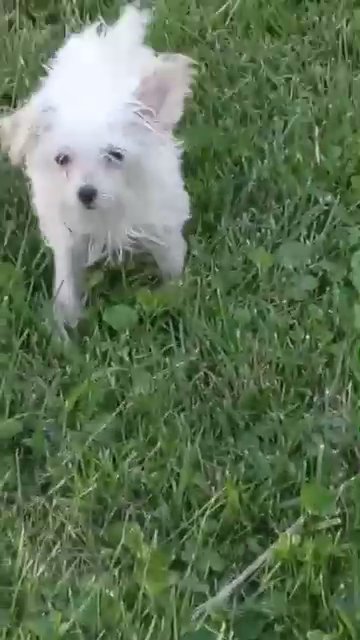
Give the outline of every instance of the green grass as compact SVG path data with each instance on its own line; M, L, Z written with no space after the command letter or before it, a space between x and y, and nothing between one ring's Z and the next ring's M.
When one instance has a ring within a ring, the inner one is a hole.
M194 211L189 260L182 286L148 291L149 280L137 270L92 275L92 303L87 321L69 348L51 337L46 308L51 284L51 261L39 238L23 178L0 159L0 410L0 639L245 640L357 640L360 636L360 490L359 393L360 371L360 4L354 0L158 0L151 41L157 48L186 51L200 62L198 84L182 130L186 142L185 171ZM40 64L62 39L65 24L73 26L102 12L109 19L117 14L115 3L92 0L49 2L45 0L0 0L0 10L8 16L0 25L0 104L14 104L28 94L38 77ZM194 622L192 612L264 552L303 513L304 529L294 536L282 536L264 566L225 602Z

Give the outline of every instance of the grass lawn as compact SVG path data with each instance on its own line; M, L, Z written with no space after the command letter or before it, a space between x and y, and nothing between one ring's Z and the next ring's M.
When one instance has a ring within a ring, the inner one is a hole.
M51 280L51 259L41 243L22 175L0 159L0 489L0 639L81 640L358 640L360 636L360 457L359 426L360 337L360 4L354 0L157 0L152 45L187 52L200 62L195 98L184 121L186 183L192 196L194 216L187 270L182 284L159 290L140 269L90 274L92 304L86 321L68 348L53 338L46 319ZM34 85L42 63L63 38L65 25L72 27L100 13L111 19L119 12L114 0L0 0L0 103L5 106L25 97ZM227 599L208 608L193 621L193 612L273 545L263 565ZM302 524L293 535L280 535L303 516Z

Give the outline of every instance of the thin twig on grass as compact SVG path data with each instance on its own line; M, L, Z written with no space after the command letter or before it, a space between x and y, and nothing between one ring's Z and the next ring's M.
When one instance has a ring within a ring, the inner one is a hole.
M242 585L268 561L269 561L282 536L291 536L297 534L302 530L305 520L304 516L300 516L286 531L279 535L276 541L264 552L259 556L239 575L228 583L213 597L195 609L193 616L193 621L203 615L207 615L212 610L218 607L224 603L238 587Z

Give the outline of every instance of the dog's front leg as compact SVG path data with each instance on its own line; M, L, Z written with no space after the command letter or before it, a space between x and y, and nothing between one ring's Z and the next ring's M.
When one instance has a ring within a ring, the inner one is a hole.
M71 234L60 234L52 245L55 271L54 278L54 312L55 318L61 330L66 326L75 327L80 319L82 308L82 301L87 250L86 239L82 236L74 236Z
M181 229L168 229L156 234L156 238L144 240L144 246L152 255L160 270L162 276L164 280L176 279L181 277L184 267L185 258L187 249L187 244L183 237Z

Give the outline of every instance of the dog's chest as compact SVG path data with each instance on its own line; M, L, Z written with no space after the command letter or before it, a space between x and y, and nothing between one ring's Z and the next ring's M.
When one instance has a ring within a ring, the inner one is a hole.
M132 226L124 221L118 221L105 224L87 224L83 230L88 240L88 257L87 261L88 265L94 264L96 262L104 259L113 262L117 262L122 261L124 252L138 252L142 250L142 246L140 240L136 235Z

